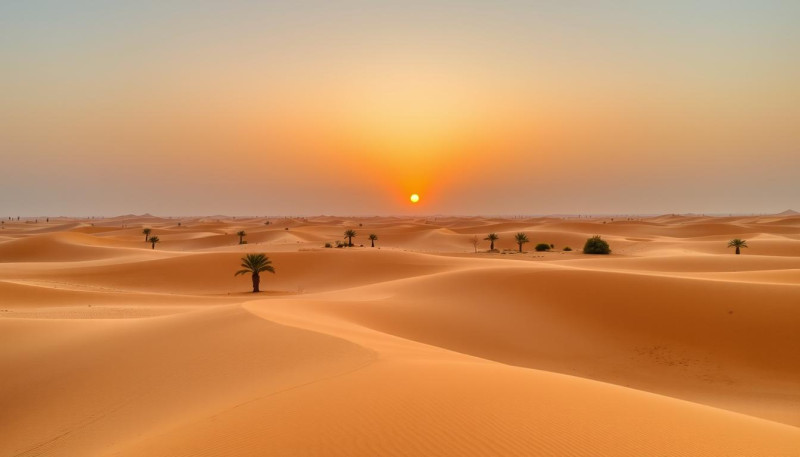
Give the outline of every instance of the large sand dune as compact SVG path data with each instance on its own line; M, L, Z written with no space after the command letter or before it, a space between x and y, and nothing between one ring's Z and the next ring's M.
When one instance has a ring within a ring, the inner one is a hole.
M800 215L750 217L663 216L651 218L427 218L160 218L147 215L88 220L5 221L0 243L0 456L66 455L270 455L274 456L695 455L800 456ZM248 276L233 277L241 256L264 251L273 261L278 273L262 277L262 294L251 294ZM585 239L597 233L609 241L614 253L600 258L579 253ZM353 249L322 248L350 227L358 232ZM733 237L747 238L750 247L737 257L725 244ZM524 230L532 242L519 254L512 235ZM154 251L144 240L143 226L162 239ZM488 232L499 233L498 252L486 253ZM539 241L557 245L553 252L532 251ZM247 230L247 245L238 245L238 230ZM369 248L368 233L378 234L377 248ZM478 254L470 240L481 238Z

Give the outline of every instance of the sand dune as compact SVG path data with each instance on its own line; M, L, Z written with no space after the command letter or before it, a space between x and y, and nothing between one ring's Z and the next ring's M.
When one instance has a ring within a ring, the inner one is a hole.
M68 233L50 233L43 235L35 235L3 242L0 246L0 262L24 262L81 261L116 257L135 253L127 251L122 247L111 247L115 244L106 242L101 238L79 233Z
M100 220L7 221L0 238L0 455L403 455L631 455L738 455L797 456L800 443L800 220L796 215L745 217L668 216L641 218L353 218L326 216L307 218L213 217L177 219L128 215ZM266 251L278 271L262 279L263 294L249 294L249 277L233 277L242 254ZM567 244L577 249L594 233L610 240L614 254L601 257L559 251ZM325 249L322 244L340 239L348 227L359 232L353 243L368 245L367 233L379 234L377 248ZM472 240L490 233L500 233L499 253L473 252ZM732 237L747 238L750 247L737 257L725 244ZM518 254L512 234L524 230L532 241ZM162 239L154 251L144 241L144 226ZM531 252L537 242L555 243L556 252ZM248 245L238 245L238 230L246 230Z
M333 294L334 306L322 302L316 307L335 308L337 313L370 328L492 360L597 379L739 410L739 404L759 403L757 407L743 412L800 424L800 398L786 398L800 388L800 368L795 364L786 365L786 355L800 354L800 343L795 332L800 326L800 287L746 284L588 271L556 270L520 267L483 269L433 275L363 288L367 297L386 297L379 301L347 301L344 293ZM715 400L723 390L730 390L730 404ZM752 376L755 367L760 375Z

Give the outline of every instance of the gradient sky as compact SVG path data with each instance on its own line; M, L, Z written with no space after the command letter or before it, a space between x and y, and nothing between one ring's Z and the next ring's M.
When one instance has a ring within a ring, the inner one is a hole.
M148 212L161 215L241 214L262 215L478 214L485 215L569 213L775 212L800 206L800 1L472 1L108 2L11 0L0 5L0 215L111 215ZM417 207L407 202L412 191L423 196Z

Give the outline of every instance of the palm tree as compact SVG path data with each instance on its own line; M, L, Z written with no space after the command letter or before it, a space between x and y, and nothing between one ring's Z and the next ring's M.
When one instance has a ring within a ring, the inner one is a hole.
M515 235L515 240L519 246L519 253L523 252L522 247L524 243L528 243L529 241L525 233L520 232Z
M487 240L490 241L490 250L494 250L494 242L499 239L499 236L495 233L491 233L483 240Z
M374 247L374 242L379 239L378 238L376 234L371 234L369 235L369 239L371 242L371 247Z
M271 265L271 261L265 254L261 253L259 254L247 254L245 257L241 258L242 263L241 265L244 269L240 270L235 273L235 276L250 273L251 275L253 287L253 293L259 292L260 277L260 273L266 271L274 274L276 269Z
M142 232L145 236L145 242L147 242L149 238L149 236L152 230L149 228L144 228Z
M744 248L748 247L746 243L746 240L736 238L731 240L730 240L728 244L728 247L736 247L735 254L738 255L740 254L740 248Z
M357 236L357 232L351 229L349 229L344 232L344 237L349 239L348 240L348 246L353 246L352 242L352 238Z
M246 232L244 230L240 230L235 234L239 236L239 243L240 245L243 244L243 237L246 236Z
M155 247L155 244L159 242L160 240L158 236L152 236L148 238L148 240L152 245L152 249L156 248Z

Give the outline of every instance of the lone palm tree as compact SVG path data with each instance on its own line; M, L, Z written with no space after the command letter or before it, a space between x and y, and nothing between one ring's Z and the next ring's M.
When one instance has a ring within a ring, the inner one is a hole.
M746 240L736 238L731 240L730 240L728 244L728 247L735 247L735 254L738 255L740 254L740 248L747 248Z
M499 239L499 236L495 233L491 233L483 240L487 240L490 241L490 250L494 250L494 242Z
M516 242L519 246L519 253L523 252L522 247L524 243L528 243L529 241L525 233L520 232L515 235L515 240Z
M235 234L239 236L239 243L240 245L243 244L243 237L246 236L246 233L243 229Z
M353 229L349 229L344 232L344 237L349 239L348 240L348 246L353 246L352 239L352 238L357 236L357 233Z
M247 254L245 257L241 258L243 269L236 272L235 276L251 273L253 287L253 293L259 292L260 277L260 273L266 271L274 274L276 269L271 265L271 261L265 254L262 253L258 254Z
M144 228L142 232L145 236L145 242L147 242L149 238L149 236L152 231L150 228Z
M369 239L371 242L371 247L375 248L374 247L374 242L379 239L378 238L376 234L371 234L369 235Z
M160 240L158 236L152 236L148 238L148 242L150 242L152 246L151 250L152 249L154 249L157 242L158 243Z

